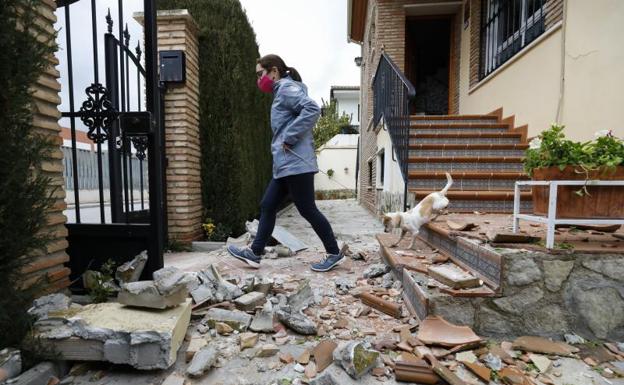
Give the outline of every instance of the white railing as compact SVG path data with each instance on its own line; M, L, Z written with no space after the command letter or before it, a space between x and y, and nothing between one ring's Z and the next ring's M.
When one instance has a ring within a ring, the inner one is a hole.
M519 219L535 222L547 224L546 247L551 250L554 246L555 225L559 224L580 225L611 225L615 224L624 225L624 218L614 219L557 219L556 215L558 186L624 186L624 181L580 180L555 180L551 181L519 181L515 182L514 197L513 226L513 232L517 234L519 227ZM549 186L549 194L548 211L547 216L543 216L524 214L520 214L520 186Z

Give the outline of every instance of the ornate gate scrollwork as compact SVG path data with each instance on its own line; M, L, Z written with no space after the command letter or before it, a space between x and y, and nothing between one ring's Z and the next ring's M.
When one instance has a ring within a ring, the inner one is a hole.
M117 117L118 113L111 103L108 90L101 83L93 83L86 88L87 100L84 101L80 109L81 114L80 118L88 129L87 137L96 143L100 144L105 142L108 139L111 126L113 122Z

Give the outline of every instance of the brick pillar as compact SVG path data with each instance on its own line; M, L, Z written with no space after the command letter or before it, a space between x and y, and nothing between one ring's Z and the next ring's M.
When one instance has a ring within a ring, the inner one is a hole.
M61 151L62 139L60 135L61 130L58 120L62 117L58 107L61 102L59 94L61 87L59 80L60 72L54 67L59 64L55 56L49 56L49 65L41 75L33 88L34 109L33 114L33 128L40 133L49 137L52 147L47 158L41 163L41 171L51 179L50 188L53 193L54 203L47 216L47 226L44 230L50 239L46 249L37 253L36 257L23 270L26 276L22 285L27 288L42 277L45 291L54 291L68 287L70 270L63 265L69 260L66 250L68 244L67 239L66 218L62 212L66 208L63 171L63 155ZM43 0L41 5L37 9L37 16L38 20L34 21L40 28L41 38L54 42L55 31L54 27L56 4L55 0Z
M186 58L186 81L182 84L169 84L165 97L165 125L166 153L168 164L166 171L169 238L186 243L196 240L202 236L203 231L201 227L202 215L200 161L199 110L198 28L188 10L170 10L157 12L158 50L184 50Z

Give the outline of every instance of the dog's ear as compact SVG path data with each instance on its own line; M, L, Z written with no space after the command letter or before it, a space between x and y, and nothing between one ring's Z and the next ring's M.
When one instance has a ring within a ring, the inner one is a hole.
M382 223L385 227L390 221L391 223L392 219L390 215L384 214L382 217Z
M432 196L427 196L420 202L420 206L419 213L422 218L427 218L431 217L432 213L433 213L434 197Z

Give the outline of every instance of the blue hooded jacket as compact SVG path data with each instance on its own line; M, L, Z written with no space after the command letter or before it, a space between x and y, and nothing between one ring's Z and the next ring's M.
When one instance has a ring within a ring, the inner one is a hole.
M273 135L271 147L273 159L273 178L276 179L292 175L296 175L305 173L318 172L313 136L313 129L320 115L320 109L316 102L307 95L307 88L303 83L295 81L289 76L285 76L273 84L273 90L274 98L271 109L271 124ZM297 155L283 148L284 143L288 144Z

